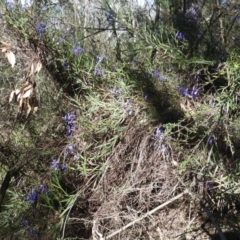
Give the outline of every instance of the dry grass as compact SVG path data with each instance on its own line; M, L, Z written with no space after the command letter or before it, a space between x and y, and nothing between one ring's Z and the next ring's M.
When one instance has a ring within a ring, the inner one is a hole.
M106 235L115 230L130 222L157 206L163 203L182 191L181 185L174 174L172 162L173 158L170 146L168 144L167 139L158 140L153 132L148 132L148 126L140 126L137 128L131 126L126 132L126 136L120 141L107 161L108 166L97 186L95 188L92 195L89 200L90 205L97 206L97 210L94 214L94 221L101 233ZM134 225L134 231L135 235L139 226ZM160 151L161 145L165 147L164 151ZM129 239L135 238L134 234ZM141 231L145 232L141 225ZM126 236L124 232L122 236Z

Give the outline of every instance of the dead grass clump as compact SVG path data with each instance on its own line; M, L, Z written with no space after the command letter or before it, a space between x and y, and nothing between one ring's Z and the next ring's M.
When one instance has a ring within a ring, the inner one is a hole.
M179 193L180 185L177 178L174 174L172 170L173 153L169 144L170 139L163 135L158 138L154 132L147 133L147 127L135 127L131 126L128 130L124 139L118 144L107 162L108 166L102 178L98 184L89 200L90 204L95 205L98 201L99 205L98 209L94 214L94 227L97 227L102 235L107 235L111 232L120 228L130 222ZM146 233L141 226L139 229ZM134 233L139 232L135 228Z

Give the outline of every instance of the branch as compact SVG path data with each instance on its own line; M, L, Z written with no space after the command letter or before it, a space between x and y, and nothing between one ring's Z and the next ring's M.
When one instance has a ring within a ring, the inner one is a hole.
M3 201L12 178L14 176L29 162L33 160L35 156L32 157L24 161L17 164L12 168L8 171L0 187L0 213L1 211L1 206L3 202Z

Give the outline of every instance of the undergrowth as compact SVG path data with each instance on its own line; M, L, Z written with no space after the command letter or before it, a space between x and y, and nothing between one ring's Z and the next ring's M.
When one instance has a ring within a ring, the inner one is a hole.
M195 211L209 210L220 222L231 213L237 218L239 207L239 175L240 171L239 132L239 101L240 93L239 82L239 6L232 3L228 5L222 1L200 1L199 6L192 1L160 1L140 7L132 1L104 1L90 5L79 2L38 2L28 5L12 2L1 3L0 12L1 26L1 77L0 156L1 170L0 209L1 213L0 232L1 239L111 239L144 239L161 237L158 216L153 214L138 221L145 214L177 196L181 196L183 204L194 204ZM191 221L180 233L187 236L191 229L196 229ZM176 239L176 234L166 233L166 239ZM223 229L231 230L228 224L224 221ZM179 203L171 203L170 209L175 208ZM133 221L134 226L122 228Z

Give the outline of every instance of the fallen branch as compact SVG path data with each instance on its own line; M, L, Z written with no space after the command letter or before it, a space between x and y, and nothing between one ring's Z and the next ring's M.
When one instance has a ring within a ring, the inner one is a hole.
M162 204L150 211L138 218L124 226L118 230L112 233L106 237L105 238L105 239L109 239L116 235L120 233L131 226L147 217L159 210L163 208L176 200L180 198L185 194L188 193L188 190L185 190L185 191L174 197L166 202Z

